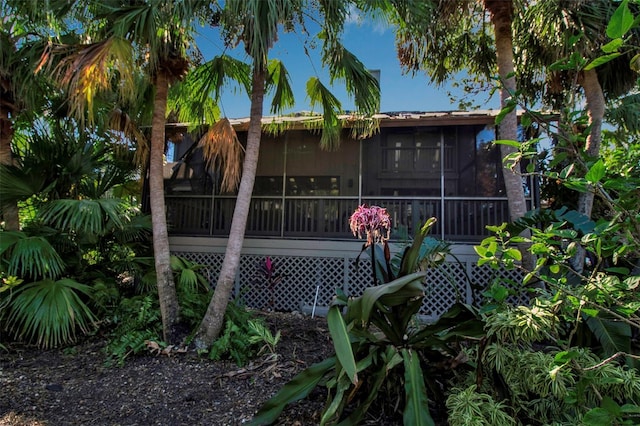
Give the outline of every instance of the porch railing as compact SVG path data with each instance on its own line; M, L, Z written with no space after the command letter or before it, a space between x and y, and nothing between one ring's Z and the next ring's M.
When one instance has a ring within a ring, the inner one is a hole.
M489 234L485 226L499 224L509 220L507 198L476 198L446 197L443 204L441 197L368 197L360 199L356 197L263 197L252 198L245 236L287 238L351 239L348 218L360 202L385 207L391 216L394 229L392 239L403 239L414 234L414 229L430 217L437 217L438 221L431 234L452 241L477 241ZM222 196L166 195L167 216L171 235L200 235L225 237L229 233L236 197Z

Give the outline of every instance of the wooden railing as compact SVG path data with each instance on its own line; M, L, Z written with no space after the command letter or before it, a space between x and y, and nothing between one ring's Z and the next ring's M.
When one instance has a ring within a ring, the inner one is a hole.
M444 199L444 206L440 197L420 197L414 198L392 197L369 197L360 199L353 197L254 197L251 202L246 231L246 236L289 238L351 239L348 221L351 214L360 203L385 207L390 214L394 230L391 239L404 239L414 234L415 228L431 217L437 217L438 221L432 230L431 235L453 241L477 241L490 233L484 228L488 225L497 225L509 220L507 198L472 198L450 197ZM167 216L171 235L193 235L228 236L235 203L235 197L219 196L186 196L166 195Z

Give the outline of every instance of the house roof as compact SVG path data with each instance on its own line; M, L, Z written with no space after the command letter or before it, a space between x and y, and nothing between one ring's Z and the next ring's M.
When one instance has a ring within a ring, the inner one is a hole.
M481 124L493 124L500 110L488 110L462 111L404 111L384 112L376 114L371 118L378 121L379 127L435 126ZM322 126L322 115L313 112L303 111L289 115L277 116L263 116L262 121L263 126L281 126L287 129L304 129ZM249 117L228 119L237 131L248 130ZM343 122L343 127L350 127L358 122L359 117L354 113L348 113L338 116ZM182 128L189 127L189 123L168 123L166 127ZM523 113L519 110L518 115Z

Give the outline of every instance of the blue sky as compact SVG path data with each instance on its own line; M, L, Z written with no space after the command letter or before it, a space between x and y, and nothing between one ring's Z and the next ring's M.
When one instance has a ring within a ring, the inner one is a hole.
M380 70L381 94L381 112L404 111L448 111L458 109L458 103L450 100L448 91L459 95L461 92L450 85L439 87L429 82L429 78L423 72L413 76L402 73L396 54L393 30L374 20L353 20L346 25L343 41L344 45L352 52L371 70ZM305 91L306 81L312 76L318 76L325 85L329 85L329 76L321 67L319 43L317 49L308 49L310 56L305 55L303 45L305 36L294 33L282 33L280 39L271 50L270 57L282 60L289 72L292 82L296 103L292 111L311 111ZM229 87L222 99L223 115L232 118L248 117L249 113L249 101L246 95ZM197 37L197 43L207 60L221 52L222 44L219 37L210 30ZM344 110L354 110L353 103L341 85L333 85L334 93L341 102ZM488 95L480 95L473 101L482 109L499 108L499 100L495 97L488 100ZM238 47L231 53L241 59L247 60L242 47ZM265 115L269 114L269 106L265 104ZM313 43L313 34L305 39Z

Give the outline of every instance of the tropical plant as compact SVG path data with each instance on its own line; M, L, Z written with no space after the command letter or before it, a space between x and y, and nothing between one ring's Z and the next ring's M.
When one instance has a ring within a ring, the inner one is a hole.
M276 288L286 276L277 271L277 262L272 260L268 255L263 261L258 262L256 270L252 284L266 289L269 295L269 299L267 308L273 310L275 306L275 300Z
M129 152L126 148L105 144L110 135L96 131L90 134L82 131L70 120L39 121L28 134L19 133L14 137L16 152L15 166L0 165L0 196L20 202L30 208L21 232L3 231L0 240L0 271L7 276L19 277L24 283L2 292L0 299L3 305L2 326L15 338L49 347L69 344L75 340L78 332L91 333L97 324L96 312L103 314L117 303L119 285L117 277L126 274L134 277L141 268L136 256L145 252L149 226L134 208L125 201L108 197L113 189L133 179L135 169L126 163Z
M286 70L277 62L268 62L269 49L277 41L279 29L294 30L296 25L304 21L303 9L305 2L301 0L269 2L259 0L245 1L226 1L218 16L226 40L232 44L243 43L251 61L251 105L246 147L240 182L225 255L212 300L197 333L196 344L199 348L207 348L219 334L223 326L223 316L232 291L238 269L257 165L262 130L263 102L265 93L269 87L275 87L274 101L271 112L278 113L292 104L293 97L286 81ZM328 65L331 78L344 80L348 91L353 94L357 110L367 116L377 113L379 104L379 85L360 61L343 46L339 39L348 11L348 1L318 3L322 27L323 62ZM339 103L316 76L307 82L307 92L313 105L321 105L323 109L323 129L321 144L328 149L339 145L340 137Z
M360 297L348 297L340 291L329 309L327 319L330 333L334 343L335 355L301 372L263 405L254 418L252 424L272 424L287 404L306 397L318 384L323 383L328 388L328 400L321 418L320 424L358 424L375 406L380 411L374 414L402 418L405 425L432 425L444 409L444 401L439 399L438 382L447 380L455 376L455 369L464 363L459 357L464 339L479 338L483 335L483 323L478 318L474 309L462 304L455 304L433 324L422 324L415 318L423 302L426 271L420 269L420 265L429 254L420 255L424 240L435 220L431 218L417 232L414 241L401 255L398 271L392 272L387 249L385 274L378 274L372 258L372 286L367 288ZM350 224L354 234L366 237L373 258L375 244L385 245L391 221L383 208L375 206L360 206L351 217ZM377 285L385 277L390 279Z
M425 70L437 84L456 77L459 72L466 71L475 78L492 81L497 72L502 111L496 120L500 140L518 141L516 106L513 100L517 88L515 76L512 31L514 16L514 2L498 0L457 2L425 2L420 9L413 9L411 14L405 12L403 2L390 8L392 20L400 26L396 36L400 63L405 69L414 71ZM508 201L511 220L523 216L527 209L522 181L519 171L506 165L502 169ZM519 150L512 144L500 144L502 158L508 157ZM486 22L489 15L491 22Z
M15 130L30 126L39 112L51 107L48 99L53 91L51 82L44 76L36 73L40 61L43 48L48 42L56 40L65 25L63 18L64 9L52 8L42 8L37 3L7 0L0 3L0 14L4 17L0 29L0 164L7 166L13 165L12 143ZM20 225L17 204L14 199L2 198L0 209L5 229L18 232Z
M193 36L197 24L208 9L209 2L193 0L184 2L160 1L139 2L134 5L124 5L118 1L93 2L86 10L85 22L89 43L64 47L62 59L55 69L58 80L71 96L70 109L76 116L93 121L96 95L116 89L121 98L135 103L135 97L145 95L136 89L136 78L141 74L136 64L144 63L144 77L154 88L149 161L149 183L156 279L162 315L164 341L171 343L181 338L179 307L171 269L163 186L163 162L168 88L172 83L184 77L196 52Z
M228 359L232 359L237 365L242 366L248 363L251 359L268 350L270 356L276 354L275 350L280 338L279 330L274 336L265 324L263 320L255 317L255 315L238 302L232 302L229 306L225 315L225 325L224 330L219 339L216 340L208 352L208 357L213 360Z

